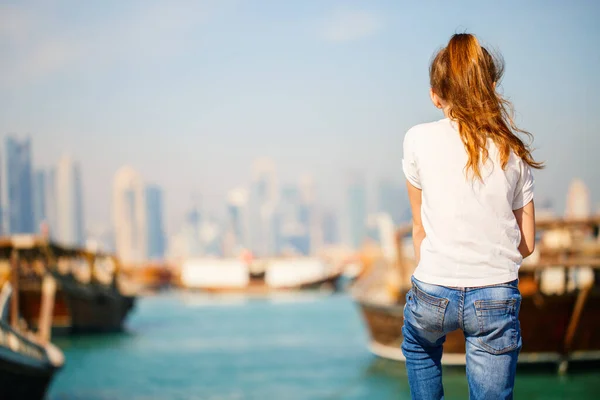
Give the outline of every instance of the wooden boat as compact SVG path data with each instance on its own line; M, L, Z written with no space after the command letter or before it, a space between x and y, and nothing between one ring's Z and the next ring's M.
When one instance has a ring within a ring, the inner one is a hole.
M173 269L167 265L159 263L151 263L140 266L131 268L123 272L129 276L131 280L132 280L141 286L146 293L154 293L171 288L175 283L175 275Z
M125 318L134 306L135 295L129 284L123 280L119 272L119 264L117 259L110 255L74 248L67 248L48 241L44 238L26 235L0 239L0 262L7 266L9 255L16 244L23 254L20 265L20 313L31 328L37 329L39 322L37 314L41 300L42 277L48 272L57 280L57 290L52 329L55 334L64 334L80 332L109 332L122 330Z
M554 219L537 222L539 240L535 252L522 266L519 273L519 286L522 296L520 315L523 343L519 363L559 363L561 371L565 371L569 361L584 360L600 360L600 242L598 238L599 217L573 220ZM382 358L404 361L401 350L404 298L410 287L410 278L415 266L409 254L411 246L404 242L404 238L410 231L410 227L404 227L398 231L397 239L399 258L393 262L389 262L380 257L371 257L364 273L352 289L371 337L370 350ZM448 365L461 365L465 363L465 338L460 330L447 335L442 362Z
M315 258L283 258L268 260L248 261L240 259L199 259L185 261L181 268L180 285L188 289L196 289L211 293L242 293L254 295L259 295L280 292L308 290L320 290L335 291L342 272L334 269L322 260Z
M2 315L0 322L0 391L2 400L43 399L50 384L56 372L60 370L64 364L64 355L59 349L50 343L50 326L56 286L55 281L50 275L46 275L43 279L42 299L40 311L40 317L42 321L37 334L28 331L23 326L24 322L19 319L18 311L19 295L18 289L13 292L13 284L7 281L3 284L0 296L0 308ZM16 250L13 254L13 280L14 286L18 286L18 254ZM10 301L10 310L7 309ZM7 322L10 316L10 324Z

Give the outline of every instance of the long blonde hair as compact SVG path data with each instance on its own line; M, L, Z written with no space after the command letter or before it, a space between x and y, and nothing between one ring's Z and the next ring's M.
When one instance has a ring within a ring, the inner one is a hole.
M504 71L504 63L499 55L494 56L483 47L473 34L454 34L447 45L437 53L430 66L430 84L433 92L448 104L448 116L458 123L459 131L469 157L466 166L467 172L471 172L472 176L481 180L480 163L488 160L487 138L491 138L498 148L501 166L505 168L510 156L511 150L526 163L533 168L540 169L544 167L543 163L534 160L530 147L521 140L517 134L521 133L532 139L532 135L528 132L518 128L513 119L514 110L511 103L502 97L496 90L496 85L500 80Z

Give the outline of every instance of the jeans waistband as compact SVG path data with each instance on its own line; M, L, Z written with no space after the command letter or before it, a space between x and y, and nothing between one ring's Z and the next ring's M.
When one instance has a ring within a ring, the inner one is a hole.
M518 284L519 280L517 279L515 280L509 281L507 282L489 285L478 286L470 287L457 287L451 286L437 285L435 286L439 286L454 290L473 290L485 288L489 288L507 286L511 286L517 288L518 288ZM425 283L420 281L413 276L412 275L411 279L413 282L421 283Z

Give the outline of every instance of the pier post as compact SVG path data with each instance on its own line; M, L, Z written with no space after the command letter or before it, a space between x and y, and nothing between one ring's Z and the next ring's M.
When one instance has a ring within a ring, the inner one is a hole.
M563 357L559 362L558 367L558 373L560 376L564 376L567 374L568 370L569 362L567 357Z

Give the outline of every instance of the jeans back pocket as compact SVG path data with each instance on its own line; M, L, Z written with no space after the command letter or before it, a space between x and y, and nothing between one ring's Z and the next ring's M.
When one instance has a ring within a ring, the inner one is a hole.
M445 313L449 299L434 296L423 291L414 283L412 288L407 295L407 305L417 326L427 332L438 334L443 334L443 329Z
M516 298L499 300L478 300L474 302L479 328L477 340L484 350L492 354L503 354L514 350L519 346L520 336L518 318L518 312L520 301Z

